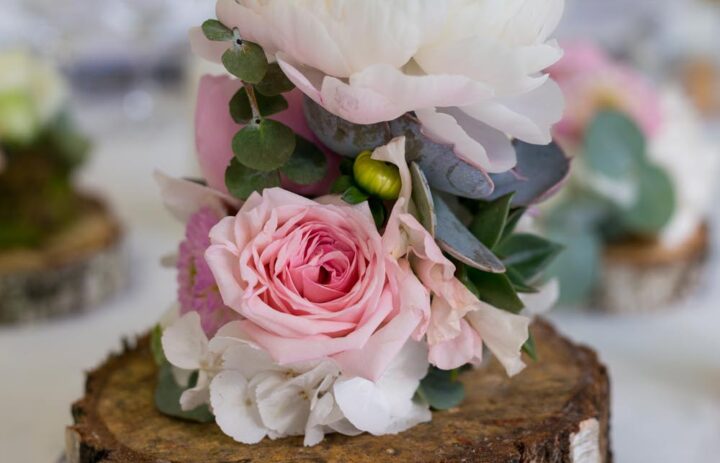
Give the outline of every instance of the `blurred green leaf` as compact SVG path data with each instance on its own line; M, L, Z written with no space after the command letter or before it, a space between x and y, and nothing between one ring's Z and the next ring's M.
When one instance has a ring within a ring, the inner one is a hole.
M234 37L233 31L219 21L214 19L209 19L202 24L202 30L205 36L208 40L215 41L232 41Z
M189 411L183 411L180 405L180 397L185 390L194 387L197 382L197 373L194 374L187 388L182 387L176 383L172 371L172 367L169 363L165 362L159 367L157 384L155 392L155 403L158 410L164 414L173 417L195 422L206 423L214 421L214 417L206 404Z
M447 371L439 369L435 367L431 367L427 375L421 382L416 395L435 410L446 410L458 406L463 400L465 396L465 389L462 383L457 380L457 375L456 370Z
M296 136L296 145L295 150L289 161L281 168L281 172L292 181L301 185L311 185L324 179L327 174L328 168L326 156L315 144L299 136Z
M260 124L250 124L239 131L233 139L232 146L235 157L244 165L252 169L266 172L278 169L285 165L293 154L296 144L296 138L294 132L287 126L271 119L263 119Z
M675 209L675 195L673 183L669 176L661 168L647 164L639 172L638 182L637 201L629 210L622 211L622 221L631 232L646 234L657 234L671 219Z
M258 171L247 167L241 164L238 160L233 158L225 173L225 182L230 194L242 200L246 200L254 191L260 192L267 188L271 188L280 186L280 178L277 171Z
M601 174L614 179L622 179L633 178L638 167L645 164L646 152L646 140L641 130L635 122L625 114L618 111L605 110L597 114L590 124L586 133L584 151L584 160L591 169Z
M510 266L521 275L524 280L531 281L539 275L557 256L563 249L561 246L542 237L535 235L524 233L510 235L505 239L495 248L495 252L502 258L506 267Z

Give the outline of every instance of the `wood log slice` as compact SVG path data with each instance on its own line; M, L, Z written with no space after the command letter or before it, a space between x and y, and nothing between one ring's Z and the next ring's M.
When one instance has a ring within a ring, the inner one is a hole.
M112 357L87 377L86 396L72 406L75 425L67 427L67 463L187 463L262 463L312 462L317 463L403 463L409 462L468 463L602 463L611 461L609 438L609 381L606 369L590 349L578 346L561 336L547 322L539 321L532 328L537 341L540 360L510 380L495 360L481 369L462 374L468 397L458 409L434 413L432 422L418 426L398 435L349 437L332 434L316 447L304 448L301 438L286 438L250 446L237 443L224 435L214 423L200 424L173 419L158 413L153 404L156 369L145 336L133 346L126 345L124 353Z
M708 225L703 225L686 241L671 249L656 240L630 240L608 246L604 251L603 266L595 295L593 305L605 311L615 313L644 313L660 311L683 299L698 287L707 262L710 245Z
M122 229L117 219L100 200L83 196L78 205L79 216L76 220L38 249L23 249L0 251L0 324L20 323L85 312L93 308L123 287L127 277L127 262L122 243Z

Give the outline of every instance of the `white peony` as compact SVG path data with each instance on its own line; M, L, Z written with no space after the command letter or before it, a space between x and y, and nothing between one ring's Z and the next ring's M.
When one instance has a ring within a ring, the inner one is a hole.
M48 62L21 51L10 51L0 53L0 141L9 141L15 143L29 143L49 121L59 113L66 101L67 95L67 90L65 82L56 69Z
M550 128L562 115L563 100L559 87L543 72L563 54L556 42L549 39L562 15L565 0L335 0L218 0L217 18L229 27L237 28L241 37L261 45L271 60L278 62L288 77L308 96L332 113L353 123L368 124L392 120L414 110L426 135L438 142L453 145L457 155L472 165L491 173L505 172L515 165L516 160L510 137L537 144L548 144L551 140ZM198 29L190 33L196 53L217 62L228 44L207 41Z
M680 245L691 237L708 217L711 210L717 183L717 177L720 172L720 147L710 141L702 130L702 122L688 100L679 89L673 88L664 90L662 98L664 120L660 131L650 142L649 157L665 169L672 180L675 188L676 208L673 217L661 232L661 238L664 244L671 247Z

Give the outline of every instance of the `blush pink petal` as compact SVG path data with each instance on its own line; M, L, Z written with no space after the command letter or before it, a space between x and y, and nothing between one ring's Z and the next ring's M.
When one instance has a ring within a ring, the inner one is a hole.
M241 203L237 199L219 191L189 180L172 178L157 170L154 174L154 179L159 187L164 204L174 217L184 223L188 221L192 215L204 208L208 208L217 215L221 217L227 215L228 211L237 210Z
M443 370L453 370L469 363L479 363L482 359L483 347L482 340L476 331L471 328L467 321L462 320L460 326L460 334L455 338L435 344L429 345L429 359L430 363Z

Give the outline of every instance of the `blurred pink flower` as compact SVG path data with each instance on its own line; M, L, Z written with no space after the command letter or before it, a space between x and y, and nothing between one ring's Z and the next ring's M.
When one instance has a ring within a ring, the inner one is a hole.
M225 306L212 273L203 255L210 244L209 232L222 218L210 208L205 207L191 216L186 226L186 238L180 245L177 265L178 297L180 304L180 313L184 314L195 311L199 314L203 329L210 338L225 324L239 318L238 314Z
M563 141L577 142L581 139L585 129L597 112L606 109L618 110L627 114L639 125L648 138L656 134L662 123L662 115L659 95L652 83L642 74L624 64L613 60L600 48L587 42L563 43L565 54L561 61L549 69L550 74L560 86L565 96L566 104L564 117L555 127L555 133Z
M196 146L199 164L204 177L210 187L222 192L227 192L225 184L225 171L233 156L232 139L242 126L233 120L229 112L229 102L242 85L239 80L226 76L216 76L206 75L200 81L195 120ZM338 174L339 157L321 145L307 125L303 112L303 95L298 89L284 95L289 104L289 108L283 112L271 117L285 124L294 130L296 134L316 144L326 155L329 167L328 176L321 182L311 185L299 185L284 179L282 185L285 189L308 196L314 196L327 193L330 186Z

